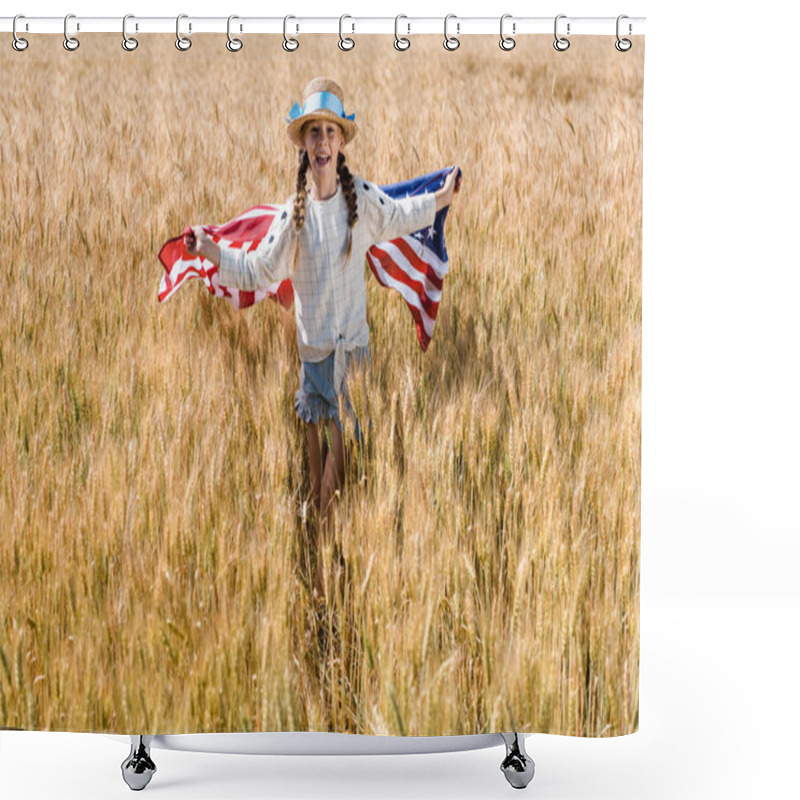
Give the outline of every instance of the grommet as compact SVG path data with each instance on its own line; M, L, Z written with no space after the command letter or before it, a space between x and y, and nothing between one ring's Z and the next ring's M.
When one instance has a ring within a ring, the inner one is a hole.
M21 52L27 49L29 42L24 38L18 36L17 31L17 20L25 18L24 15L18 14L13 18L12 29L12 33L13 37L12 42L12 46L15 51Z
M621 15L617 18L616 25L616 39L615 46L618 51L622 52L626 52L630 50L632 46L632 42L626 38L620 38L620 23L622 19L628 19L628 15ZM630 32L630 24L629 26L629 34Z
M341 50L346 51L352 50L356 44L353 39L348 37L344 37L342 28L344 19L353 19L350 15L345 14L340 17L339 22L339 40L338 45Z
M122 36L123 36L121 45L124 50L131 52L137 49L138 45L138 41L135 37L128 37L126 28L128 19L135 17L131 14L127 14L123 17L122 28Z
M232 15L228 17L227 26L227 38L226 47L231 52L239 52L243 47L243 43L241 39L231 37L231 20L240 18L236 15Z
M443 45L446 50L451 51L457 50L460 45L460 40L456 37L450 37L448 33L448 23L451 18L456 18L456 14L448 14L444 20L444 38ZM457 22L457 31L458 33L459 26Z
M288 52L295 52L299 47L299 42L297 39L288 37L287 32L287 24L290 19L292 20L296 19L294 16L288 15L284 17L283 33L284 39L282 45L284 50Z
M79 40L75 37L68 36L68 22L70 18L75 18L76 14L66 14L64 21L64 37L63 46L67 51L76 51L80 45Z
M180 29L180 23L181 19L188 18L188 14L179 14L176 20L176 37L175 47L181 51L186 51L193 45L190 39L182 35Z
M411 43L409 39L404 37L399 37L398 24L400 19L407 19L407 15L398 15L395 19L395 36L394 47L399 51L404 51L409 49ZM410 24L409 27L409 33L410 31Z
M560 52L566 51L569 47L570 43L568 39L564 37L560 37L558 33L558 23L560 19L565 19L567 15L561 14L556 16L554 26L554 34L555 38L554 43L554 48ZM570 23L567 23L567 36L570 32Z
M504 14L500 20L500 37L499 46L502 50L507 51L513 50L516 44L515 40L512 37L504 36L504 21L513 16L510 14ZM512 22L512 32L515 32L515 24Z

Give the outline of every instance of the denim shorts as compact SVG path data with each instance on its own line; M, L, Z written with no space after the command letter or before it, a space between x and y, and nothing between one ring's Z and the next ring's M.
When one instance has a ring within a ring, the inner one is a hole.
M341 432L342 424L340 417L339 399L334 386L334 353L319 362L301 362L300 387L295 396L295 410L299 418L305 422L317 424L323 419L332 419ZM362 429L353 409L347 388L347 375L363 361L364 368L369 365L369 345L346 352L345 357L345 377L342 389L342 408L353 422L356 439L360 444L362 438Z

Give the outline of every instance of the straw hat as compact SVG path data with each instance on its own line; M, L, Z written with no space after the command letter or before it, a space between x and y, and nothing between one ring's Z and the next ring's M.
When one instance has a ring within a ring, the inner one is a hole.
M304 90L303 105L295 103L289 114L287 133L292 142L298 147L303 148L301 133L304 124L312 120L330 120L336 122L342 129L345 144L351 142L357 131L357 126L354 121L355 113L349 115L345 114L343 102L343 91L340 85L331 79L318 77L311 80Z

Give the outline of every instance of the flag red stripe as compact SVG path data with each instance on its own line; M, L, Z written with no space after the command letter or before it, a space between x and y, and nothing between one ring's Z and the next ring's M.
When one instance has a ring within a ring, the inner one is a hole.
M255 302L255 292L251 290L239 290L239 308L243 309L244 308L251 307Z
M275 211L272 209L261 214L244 219L238 218L214 229L214 233L228 240L232 239L245 240L263 239L272 223Z
M437 290L441 291L443 287L443 281L436 273L429 264L420 258L406 238L402 238L391 241L391 244L394 244L403 254L412 266L419 272L425 275L427 281Z
M402 270L392 258L385 251L375 245L370 251L380 262L382 267L389 276L395 280L409 287L419 299L420 305L431 319L435 320L438 309L438 303L430 299L425 291L424 285L420 282L411 278L406 272Z
M419 309L418 309L408 304L407 305L414 319L417 333L418 342L423 352L427 350L430 342L430 338L426 332Z
M286 279L280 283L276 295L269 294L275 300L281 304L284 308L288 309L293 305L294 297L293 286L290 279Z
M159 253L159 258L167 273L169 273L173 264L186 253L188 255L183 244L183 233L181 236L168 240L162 247Z

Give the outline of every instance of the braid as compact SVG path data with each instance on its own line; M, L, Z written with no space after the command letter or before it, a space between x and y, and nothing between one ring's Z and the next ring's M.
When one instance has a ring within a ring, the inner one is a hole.
M303 227L305 222L306 202L307 193L306 182L306 178L307 172L310 167L310 163L307 152L303 150L299 158L293 214L295 229L299 232Z
M352 247L352 229L358 220L357 197L353 178L345 162L345 155L340 151L337 161L337 171L348 208L348 226L350 230L346 259L350 258Z

